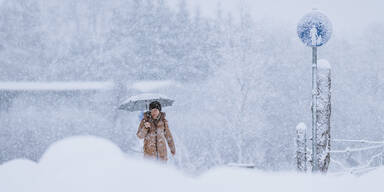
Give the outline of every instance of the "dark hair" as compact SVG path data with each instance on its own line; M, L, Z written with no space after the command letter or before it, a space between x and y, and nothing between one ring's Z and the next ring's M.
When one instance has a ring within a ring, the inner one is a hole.
M151 102L149 106L149 110L155 109L155 108L159 110L161 113L161 106L160 102L156 101L152 101L154 102Z

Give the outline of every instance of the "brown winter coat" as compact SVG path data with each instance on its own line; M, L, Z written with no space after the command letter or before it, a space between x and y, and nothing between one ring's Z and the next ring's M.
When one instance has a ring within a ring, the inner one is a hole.
M168 122L165 118L166 114L163 112L159 113L158 119L153 119L149 112L144 112L144 116L139 125L137 133L138 138L143 139L144 137L144 156L156 159L167 161L167 150L166 141L172 153L175 153L175 148L174 141L168 126ZM150 122L151 126L150 128L145 128L144 123L146 122Z

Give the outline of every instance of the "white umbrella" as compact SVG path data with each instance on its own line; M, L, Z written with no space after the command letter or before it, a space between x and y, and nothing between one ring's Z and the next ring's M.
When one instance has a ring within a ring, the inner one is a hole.
M141 111L148 110L149 105L151 102L156 101L160 102L161 106L164 107L170 106L173 104L174 100L171 99L166 96L158 94L153 94L147 93L145 94L136 95L131 97L130 97L120 104L119 108L120 110L135 111Z

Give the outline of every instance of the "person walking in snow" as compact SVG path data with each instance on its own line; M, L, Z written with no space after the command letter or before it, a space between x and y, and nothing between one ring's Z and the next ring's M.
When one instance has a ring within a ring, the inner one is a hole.
M145 112L143 118L140 123L138 128L137 135L138 139L144 139L144 157L161 160L166 162L168 158L167 155L167 150L166 141L170 149L172 156L176 153L174 141L172 135L168 126L168 122L165 118L166 114L167 113L161 112L161 104L157 101L155 101L150 103L149 107L149 111Z

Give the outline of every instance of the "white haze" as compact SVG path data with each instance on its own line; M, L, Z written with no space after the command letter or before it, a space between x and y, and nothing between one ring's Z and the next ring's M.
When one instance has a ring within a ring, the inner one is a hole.
M384 96L384 15L380 10L384 3L380 1L303 1L222 1L220 10L216 1L187 1L185 6L182 1L116 0L107 1L101 0L2 0L0 6L0 81L5 82L71 82L75 88L77 82L115 82L112 90L59 91L55 90L14 92L0 90L0 163L19 158L27 158L37 161L52 142L74 135L95 135L109 139L118 145L126 154L137 154L141 147L135 135L139 121L139 113L117 110L120 101L148 90L176 99L173 107L164 108L176 143L177 153L173 163L177 168L193 174L231 163L254 164L258 169L278 171L295 170L294 148L295 126L302 121L309 127L311 120L311 50L302 44L296 35L296 25L300 17L315 7L327 14L333 23L334 33L329 43L319 49L319 58L328 60L332 69L332 102L331 139L364 139L378 141L384 141L384 104L382 100ZM334 154L330 167L330 172L345 172L352 168L377 167L382 166L382 148L370 150L348 154ZM357 144L332 142L332 150L366 147L364 143ZM167 85L155 90L155 85ZM153 82L152 86L142 82Z

